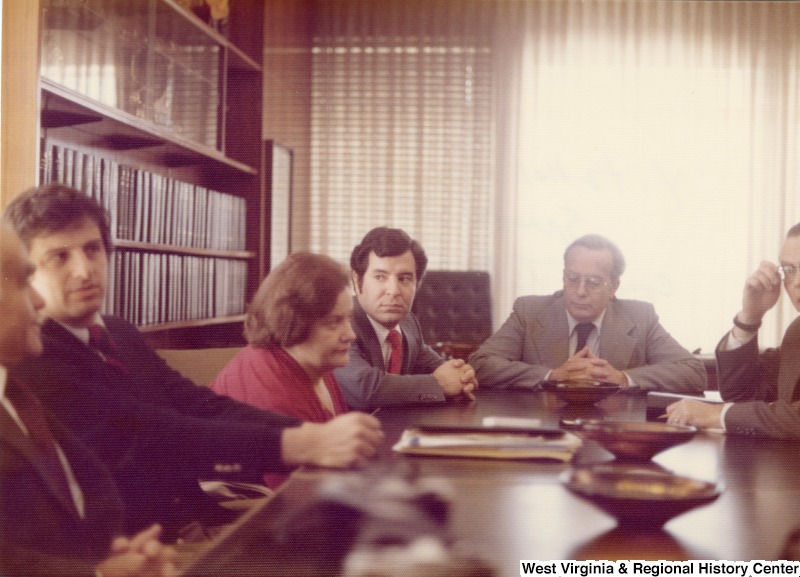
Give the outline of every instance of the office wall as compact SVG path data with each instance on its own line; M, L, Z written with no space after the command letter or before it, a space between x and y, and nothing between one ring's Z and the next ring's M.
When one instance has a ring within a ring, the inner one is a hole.
M314 0L275 0L267 3L265 8L264 97L264 115L263 122L264 138L273 140L292 149L294 153L293 182L293 213L291 246L293 251L307 249L309 221L307 217L310 182L310 121L311 99L311 45L315 14Z

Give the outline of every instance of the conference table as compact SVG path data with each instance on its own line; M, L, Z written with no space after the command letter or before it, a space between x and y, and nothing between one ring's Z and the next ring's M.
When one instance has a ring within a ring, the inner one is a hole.
M558 427L562 419L589 418L642 421L646 418L646 396L618 393L590 407L566 405L546 391L508 390L481 390L474 402L383 408L377 413L387 438L377 459L358 472L303 468L296 472L268 504L248 513L187 571L187 575L248 575L337 574L336 562L328 570L308 570L304 562L326 545L322 543L305 554L292 545L294 539L316 529L347 541L347 525L334 522L323 528L315 527L305 508L317 498L319 488L337 478L399 474L442 481L450 487L449 528L455 538L479 558L490 564L498 577L519 576L519 560L691 560L771 560L780 558L787 537L800 523L800 446L796 442L732 436L719 432L700 432L690 441L657 454L647 466L720 485L723 491L716 501L673 518L661 530L619 529L616 520L566 489L562 477L570 468L613 462L615 457L587 438L569 463L532 460L502 460L407 456L391 450L405 429L416 424L479 425L488 416L538 418L543 426Z

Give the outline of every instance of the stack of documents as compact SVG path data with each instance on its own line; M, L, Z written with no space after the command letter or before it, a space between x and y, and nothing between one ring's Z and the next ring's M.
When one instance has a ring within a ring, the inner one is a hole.
M581 444L580 438L571 433L555 429L527 429L507 427L463 427L429 426L422 425L406 429L393 450L405 454L496 459L541 459L568 462Z

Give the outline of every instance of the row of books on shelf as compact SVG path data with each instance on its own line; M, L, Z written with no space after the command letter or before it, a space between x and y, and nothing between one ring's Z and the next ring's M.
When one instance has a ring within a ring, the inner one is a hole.
M141 326L164 323L190 321L200 319L227 317L242 314L245 310L245 289L247 277L247 262L243 260L127 250L116 250L111 259L105 307L105 311L124 318L134 324Z
M55 182L71 186L84 192L101 203L110 215L112 235L116 239L192 248L231 251L244 251L246 241L246 199L220 192L119 163L114 160L72 149L47 140L43 145L41 161L41 183Z

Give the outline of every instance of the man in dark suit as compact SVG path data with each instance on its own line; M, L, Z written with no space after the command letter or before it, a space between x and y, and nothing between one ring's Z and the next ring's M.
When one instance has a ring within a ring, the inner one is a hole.
M155 526L129 540L119 537L122 529L122 504L110 475L89 450L70 435L38 402L24 384L8 378L8 369L41 352L39 312L44 303L28 281L34 269L19 239L5 226L0 226L0 575L55 576L145 577L171 574L173 570L173 552L158 543L160 528Z
M78 191L57 184L26 191L11 202L4 215L27 246L36 267L32 282L45 301L44 313L48 318L42 329L44 348L41 358L19 365L14 373L31 386L42 401L78 438L91 447L113 475L125 503L129 531L157 522L165 526L165 538L174 539L182 526L199 521L205 527L232 521L233 512L218 506L198 485L198 479L232 478L257 482L268 471L282 471L303 463L346 468L372 455L383 438L379 422L370 416L353 412L323 424L303 423L240 403L194 384L169 367L144 341L137 329L122 319L99 314L105 295L109 253L112 249L106 213L95 201ZM92 332L100 333L102 343L92 347Z
M758 269L746 280L741 309L733 318L733 327L722 339L716 349L719 389L725 404L711 404L692 401L681 401L667 407L668 421L674 423L689 424L704 428L724 428L728 433L800 440L800 318L795 319L788 327L779 348L760 351L757 335L764 315L776 304L780 296L782 284L795 309L800 310L800 223L790 228L780 252L778 265L763 260Z
M651 304L639 301L617 299L615 295L625 266L624 257L616 245L599 235L586 235L571 243L564 255L563 290L549 296L526 296L518 298L508 321L469 358L483 386L504 387L535 387L545 379L587 379L617 383L627 390L663 390L682 393L700 393L708 386L704 366L663 329Z
M352 345L349 364L334 371L347 403L357 409L393 404L439 402L455 398L475 399L473 393L478 384L472 368L461 359L445 361L424 342L419 324L411 310L415 294L427 268L427 257L420 244L399 229L379 227L370 231L352 252L350 261L356 299L353 315L353 327L358 339Z

